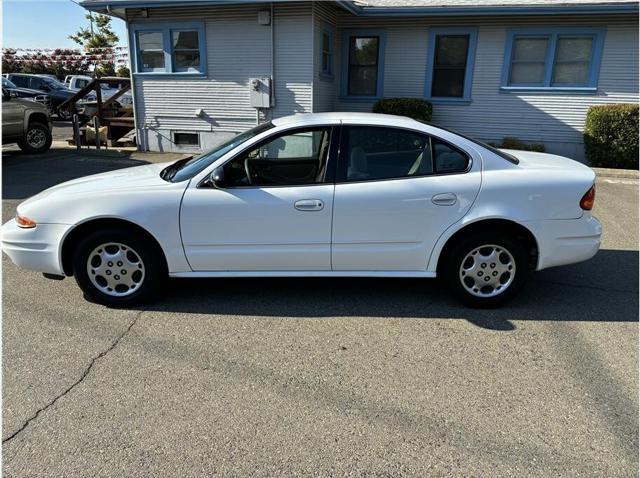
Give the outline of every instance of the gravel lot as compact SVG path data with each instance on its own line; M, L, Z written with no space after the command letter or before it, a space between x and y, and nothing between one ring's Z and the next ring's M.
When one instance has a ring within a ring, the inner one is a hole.
M5 476L293 476L638 476L638 184L636 180L600 178L595 214L604 222L603 250L589 262L536 273L521 295L504 309L489 311L467 310L446 296L434 280L292 279L173 281L164 300L143 310L112 310L85 302L73 279L56 282L17 268L3 255L3 459ZM91 173L138 164L148 156L80 156L67 150L39 157L10 153L3 155L3 218L11 217L20 200L58 182Z

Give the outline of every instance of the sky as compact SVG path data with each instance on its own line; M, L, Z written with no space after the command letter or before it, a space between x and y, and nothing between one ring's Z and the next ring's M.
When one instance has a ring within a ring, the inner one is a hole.
M89 27L89 22L84 17L87 11L70 0L5 0L1 2L3 7L2 26L2 47L7 48L78 48L79 46L67 37L74 33L81 27ZM120 39L119 45L123 46L127 45L125 24L122 20L112 17L112 27Z

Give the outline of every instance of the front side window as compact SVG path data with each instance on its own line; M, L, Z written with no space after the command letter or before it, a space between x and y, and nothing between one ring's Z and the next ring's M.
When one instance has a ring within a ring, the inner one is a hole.
M351 182L418 177L438 173L462 172L467 170L470 160L467 154L443 141L423 133L403 129L365 126L346 127L342 134L341 155L339 166L339 180Z
M269 139L252 149L239 155L224 166L224 177L225 185L229 187L254 186L279 186L313 184L319 183L323 181L326 168L330 144L330 136L331 128L327 127L312 128L285 133Z
M136 60L134 64L136 69L135 73L194 74L204 75L206 71L205 59L204 22L190 22L188 23L146 24L130 25L134 36Z
M472 28L454 27L456 28L435 28L431 30L430 38L429 57L427 68L426 97L451 101L469 100L471 95L471 89L475 49L477 34L476 29Z
M549 29L545 30L511 32L508 37L503 76L503 87L510 88L596 88L598 72L604 38L604 31L597 29L575 30Z
M143 31L137 33L138 40L139 64L140 70L144 72L163 71L165 70L164 43L162 31L155 31L141 32Z
M19 87L29 88L29 77L23 76L12 76L11 81L16 85Z

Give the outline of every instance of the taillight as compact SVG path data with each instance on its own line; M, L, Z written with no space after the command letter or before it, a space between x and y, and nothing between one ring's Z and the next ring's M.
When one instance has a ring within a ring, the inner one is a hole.
M580 207L584 210L589 211L593 208L595 201L596 188L595 184L585 193L580 201Z
M17 225L22 228L32 228L36 227L37 223L33 220L26 217L18 214L15 219L16 219Z

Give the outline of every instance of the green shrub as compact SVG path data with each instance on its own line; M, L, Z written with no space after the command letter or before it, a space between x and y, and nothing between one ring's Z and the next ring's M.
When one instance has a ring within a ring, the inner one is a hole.
M424 121L431 121L432 111L432 104L428 101L417 98L388 98L386 99L381 99L374 104L372 112L377 113L381 113L402 116L407 116L414 119Z
M639 106L635 104L618 104L616 105L608 105L592 106L587 113L584 134L585 151L587 160L590 166L629 169L638 169L639 139Z
M502 143L497 144L491 143L491 145L498 148L519 150L539 152L545 152L545 146L542 144L529 144L525 143L517 138L513 137L506 137L502 139Z

